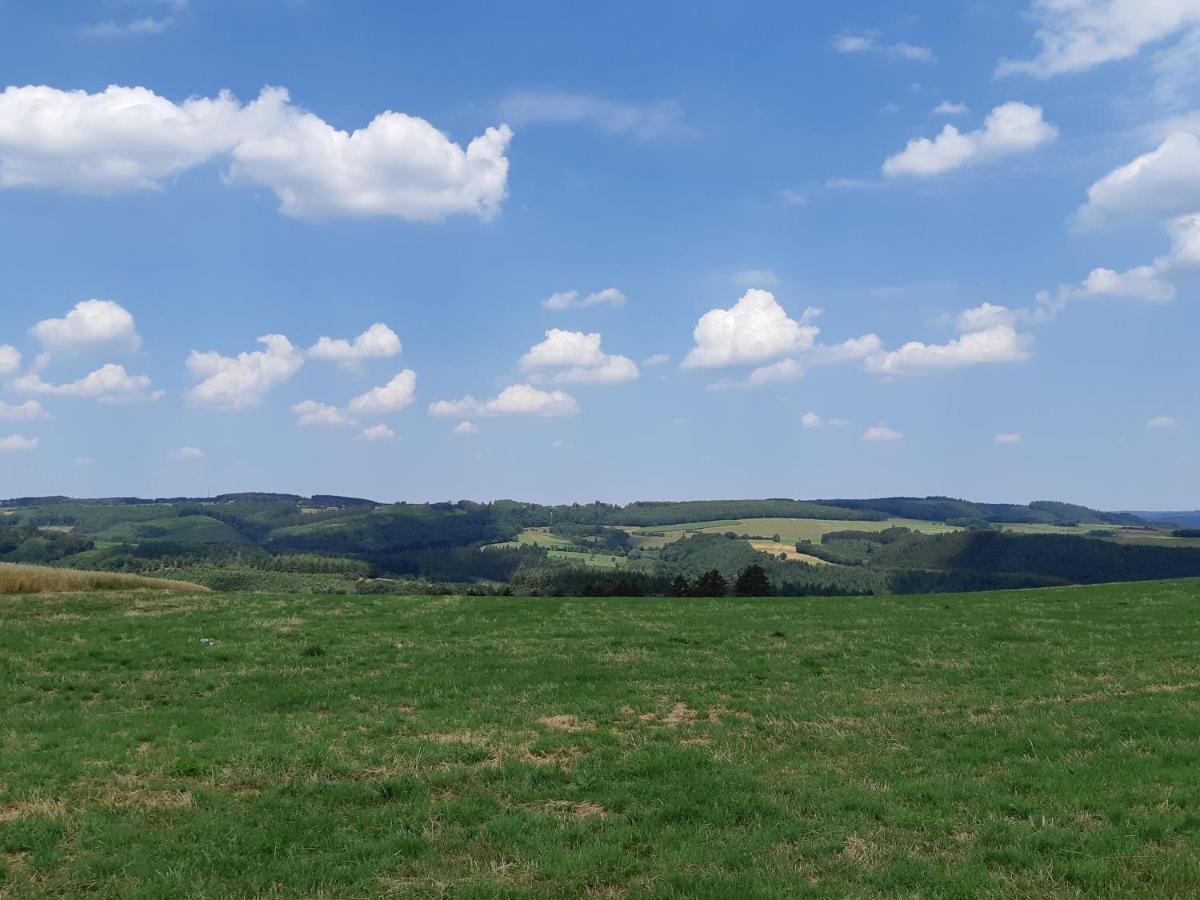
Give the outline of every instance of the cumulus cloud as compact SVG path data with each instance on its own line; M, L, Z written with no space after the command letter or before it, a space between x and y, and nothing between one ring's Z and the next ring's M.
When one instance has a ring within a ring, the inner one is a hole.
M99 346L115 349L136 350L141 346L141 338L137 333L134 318L130 312L117 303L105 300L92 299L78 303L62 318L53 318L40 321L29 332L40 341L45 349L52 352ZM0 180L4 170L0 166Z
M193 376L202 379L186 396L192 404L228 410L244 410L258 406L269 391L291 379L304 365L304 355L284 335L272 334L257 338L265 349L257 351L240 353L237 357L226 357L215 351L206 352L192 351L187 360L187 368Z
M896 350L876 353L866 358L865 364L867 371L884 376L914 375L985 364L1015 363L1029 360L1033 337L1018 332L1012 325L995 325L981 330L968 332L944 344L928 344L917 341L908 342Z
M396 439L396 433L385 424L380 423L363 429L358 436L358 439L366 442L375 442L390 441Z
M428 414L438 417L462 418L469 415L490 416L521 415L547 417L564 417L577 415L580 407L572 396L560 390L544 391L528 384L516 384L505 388L496 398L482 402L469 395L455 401L438 401L430 405Z
M1010 101L993 109L980 129L965 133L948 123L935 139L919 138L911 140L903 151L887 159L883 166L883 174L888 177L931 177L970 165L1029 151L1056 138L1059 130L1044 120L1042 108Z
M1066 73L1080 72L1105 63L1135 56L1144 46L1163 40L1200 21L1200 0L1033 0L1031 12L1039 24L1035 37L1041 46L1040 54L1030 60L1002 60L995 71L998 76L1026 74L1044 78Z
M303 427L351 427L357 424L355 420L345 414L335 406L325 404L310 400L306 400L291 406L292 412L298 416L297 425Z
M163 395L161 391L151 391L151 380L147 375L130 375L123 366L109 363L74 382L56 385L45 381L36 373L27 375L13 381L10 386L16 393L88 398L107 403L133 402L148 399L157 399Z
M226 91L213 98L192 98L177 104L145 88L113 86L94 94L42 86L8 87L0 96L0 187L50 188L97 193L160 189L168 178L213 160L229 160L228 181L265 185L277 195L282 213L299 218L394 216L415 221L440 221L453 214L470 214L486 221L496 216L507 193L508 160L505 154L513 133L506 125L488 129L464 149L423 119L391 111L380 113L366 127L349 132L336 129L320 118L292 104L286 89L266 87L256 100L244 105Z
M362 415L380 415L398 412L411 404L415 396L416 380L416 373L410 369L406 369L391 379L387 384L373 389L353 399L348 406L352 413Z
M993 439L993 443L997 445L1015 445L1022 443L1022 435L1015 433L997 433Z
M20 404L9 404L0 400L0 420L19 421L48 420L52 418L37 400L30 400Z
M394 331L383 323L375 323L351 342L346 339L335 339L323 336L308 351L309 358L322 361L335 362L347 368L357 368L364 360L392 358L400 354L402 350L400 339Z
M731 309L712 309L700 318L693 332L694 346L681 364L682 368L720 368L763 362L807 349L813 345L820 329L810 323L821 312L814 308L807 309L799 321L791 319L769 291L751 289Z
M943 101L933 109L933 114L950 116L965 115L970 111L969 106L965 103L959 102Z
M511 94L500 103L500 116L517 126L542 124L585 125L610 134L627 134L642 140L693 137L698 132L686 122L680 104L670 100L645 103L615 101L599 97L558 91L524 91Z
M1156 218L1160 219L1200 208L1200 138L1195 133L1180 130L1169 134L1157 148L1138 157L1101 178L1088 188L1088 199L1075 216L1077 224L1084 228L1096 227L1115 220Z
M10 345L0 345L0 376L3 376L15 373L20 369L22 358L22 354L15 348Z
M167 457L169 461L181 463L202 461L207 458L207 454L202 449L190 446L186 446L168 452Z
M574 308L584 308L598 305L621 306L627 302L627 297L616 288L610 287L581 297L579 291L573 290L555 293L543 301L543 306L547 309L554 311L561 311Z
M842 54L875 53L901 59L920 62L932 62L936 60L934 53L929 48L904 42L889 44L880 43L875 33L860 33L858 34L844 34L835 37L832 42L834 49Z
M36 450L39 446L39 438L28 438L20 434L15 434L0 438L0 452L28 452Z
M1178 427L1181 423L1178 418L1170 416L1158 416L1151 419L1147 422L1147 427L1153 429L1173 429Z
M864 430L860 436L860 440L871 442L888 442L901 440L904 436L903 432L897 431L892 429L886 425L880 424L881 425L871 426Z
M474 434L478 432L478 427L469 421L463 421L452 428L452 434L459 436L466 436Z
M550 329L545 332L545 340L531 348L518 362L520 369L560 383L619 383L637 379L640 375L637 365L628 357L606 354L601 350L601 334L568 331L560 329Z

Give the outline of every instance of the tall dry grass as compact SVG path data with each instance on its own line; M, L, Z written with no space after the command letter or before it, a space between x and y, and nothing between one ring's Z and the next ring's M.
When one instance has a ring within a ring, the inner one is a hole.
M36 566L0 563L0 594L52 593L115 590L153 590L179 592L204 592L210 589L192 583L117 573L83 571Z

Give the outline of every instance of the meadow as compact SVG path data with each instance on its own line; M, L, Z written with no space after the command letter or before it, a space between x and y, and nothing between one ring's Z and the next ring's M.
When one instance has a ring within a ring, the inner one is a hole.
M0 897L430 897L511 898L1054 897L1192 897L1200 880L1200 580L925 597L736 600L317 597L228 594L113 593L5 596L0 610Z

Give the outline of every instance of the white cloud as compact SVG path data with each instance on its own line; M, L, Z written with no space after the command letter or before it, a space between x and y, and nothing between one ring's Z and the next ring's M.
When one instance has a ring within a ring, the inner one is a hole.
M357 368L363 360L391 358L400 354L402 350L400 339L393 330L383 323L376 323L352 341L322 336L315 345L308 350L308 356L313 359L337 363L347 368Z
M718 368L765 362L774 358L805 350L813 345L820 329L810 323L821 312L814 308L807 309L799 322L790 318L769 291L751 289L730 309L712 309L700 318L693 332L694 346L682 363L682 368Z
M111 301L92 299L77 303L63 318L42 320L29 331L49 351L61 351L93 346L102 346L118 349L137 350L141 345L141 338L137 333L134 318L123 306ZM3 167L0 165L0 184L3 178Z
M641 365L645 368L660 366L670 362L671 357L667 354L653 354L643 359Z
M545 340L531 348L517 363L522 371L534 373L550 373L553 381L561 383L619 383L637 379L640 374L637 366L629 357L606 354L601 350L601 334L568 331L560 329L550 329L545 332Z
M1200 21L1200 0L1033 0L1031 12L1040 25L1035 35L1042 49L1036 58L1024 61L1002 60L996 70L996 75L1026 74L1044 78L1065 73L1081 72L1101 64L1134 56L1145 46L1165 39Z
M944 101L934 108L933 113L939 115L953 116L969 114L969 107L966 103L958 102Z
M348 406L351 412L362 415L379 415L397 412L409 406L415 397L416 373L407 368L390 380L387 384L373 389L353 399Z
M814 412L810 411L804 414L801 418L801 423L804 428L809 429L838 428L843 428L849 425L849 420L842 418L825 419Z
M463 149L423 119L389 111L379 114L364 128L346 133L291 103L286 89L266 87L257 99L243 106L227 91L214 98L191 98L177 105L145 88L110 86L104 92L64 91L45 86L8 87L0 96L0 187L40 187L99 193L157 189L170 177L215 159L230 159L229 180L265 185L275 192L284 215L310 219L383 215L418 221L440 221L453 214L472 214L486 221L495 217L507 193L508 160L505 154L513 132L506 126L488 129Z
M782 201L789 205L805 205L808 201L808 197L807 193L801 190L793 189L784 189L779 191L779 196Z
M547 310L561 311L573 308L584 308L597 305L622 306L627 302L627 297L616 288L611 287L583 296L575 290L554 293L542 303Z
M985 302L978 307L961 312L956 319L958 331L966 333L987 330L995 327L1015 324L1018 317L1014 312L1006 307Z
M879 187L881 182L858 178L844 177L830 177L824 182L824 186L827 190L840 191L857 191L868 190Z
M896 350L883 352L867 357L865 363L868 371L885 376L913 375L977 365L1021 362L1030 358L1031 336L1019 333L1011 325L997 325L980 331L968 332L942 345L932 345L916 341L908 342Z
M310 400L306 400L291 406L292 412L298 416L297 425L303 427L351 427L357 424L354 419L346 415L336 407Z
M48 420L52 418L37 400L31 400L15 405L0 401L0 420L19 421Z
M834 49L843 54L864 53L877 53L891 57L920 62L932 62L937 59L929 48L904 42L892 44L881 44L874 33L862 33L860 34L846 34L835 37L832 42Z
M734 273L732 277L733 284L747 288L767 288L776 287L782 282L777 273L770 269L746 269Z
M58 385L46 382L36 373L17 378L10 386L16 393L89 398L108 403L130 402L147 399L157 399L162 396L162 391L150 392L151 380L146 375L131 376L123 366L109 363L74 382Z
M390 441L396 439L396 433L385 424L380 423L363 429L358 436L358 439L367 442L373 442Z
M19 434L14 434L6 437L0 438L0 452L29 452L37 449L39 445L39 438L28 438Z
M517 126L529 124L583 124L611 134L628 134L643 140L694 137L698 132L686 123L681 106L673 101L642 103L615 101L598 97L555 91L525 91L511 94L500 103L500 116Z
M964 133L948 123L935 139L919 138L911 140L903 151L887 159L883 166L883 174L888 177L912 176L927 177L938 175L969 165L1029 151L1056 138L1059 130L1044 119L1042 108L1010 101L993 109L981 129Z
M1050 318L1071 301L1100 297L1124 297L1152 303L1161 303L1173 300L1176 295L1176 288L1170 279L1183 270L1200 266L1200 213L1180 217L1168 223L1167 228L1173 239L1172 250L1150 263L1121 271L1100 267L1092 270L1080 286L1061 286L1056 293L1043 292L1038 295L1041 316Z
M464 421L453 427L452 434L459 436L465 436L474 434L478 432L478 427L469 421Z
M181 463L202 461L207 458L207 455L202 449L186 446L175 450L169 451L167 455L168 460Z
M550 445L552 449L571 449L575 446L571 441L560 439L556 439Z
M10 345L0 345L0 376L12 374L19 370L22 359L22 354L15 348Z
M860 440L871 442L885 442L901 440L905 435L901 432L892 429L882 423L881 425L871 426L864 430L860 436Z
M578 404L572 396L560 390L544 391L528 384L516 384L505 388L496 398L481 403L469 395L454 401L438 401L430 405L429 414L433 416L460 418L467 415L491 416L514 415L524 415L548 417L560 417L573 416L579 413Z
M1097 227L1113 220L1157 218L1193 211L1200 206L1200 137L1190 131L1176 131L1167 136L1159 147L1114 170L1089 187L1087 201L1077 214L1076 223L1083 228Z
M1015 433L997 433L993 439L993 443L997 445L1015 445L1022 443L1022 435Z
M124 22L109 20L84 26L80 29L82 34L87 37L102 39L108 39L161 34L175 24L178 14L188 8L188 0L159 0L159 2L148 4L165 10L165 14L153 14L141 15Z
M1158 416L1151 419L1147 422L1147 427L1153 429L1173 429L1178 427L1181 423L1178 418L1169 416Z
M192 404L230 410L242 410L258 406L269 391L291 379L304 365L304 355L283 335L272 334L258 338L258 342L264 346L265 350L241 353L235 358L225 357L214 351L206 352L192 351L187 360L187 367L193 376L204 379L187 394L187 398Z

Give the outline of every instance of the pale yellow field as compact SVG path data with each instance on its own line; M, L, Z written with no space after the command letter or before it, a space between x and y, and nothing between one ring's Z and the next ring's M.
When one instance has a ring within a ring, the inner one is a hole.
M82 571L47 567L0 563L0 594L56 593L105 590L156 590L178 592L208 592L208 588L187 582L158 579L120 573Z
M804 562L813 565L833 565L830 562L815 556L797 551L794 544L780 543L769 541L750 541L751 547L756 550L769 553L776 557L784 554L788 560Z

